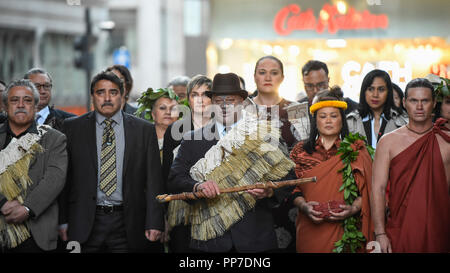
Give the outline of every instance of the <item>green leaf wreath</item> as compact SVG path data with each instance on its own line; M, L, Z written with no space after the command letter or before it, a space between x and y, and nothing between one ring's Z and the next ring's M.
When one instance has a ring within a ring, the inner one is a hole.
M144 118L149 121L154 122L152 117L151 112L156 102L159 98L164 97L176 100L180 104L184 105L189 106L187 99L180 101L179 98L172 88L160 88L155 91L151 88L149 88L144 92L143 92L141 96L137 101L139 106L135 114L137 116L141 116L144 112Z
M355 134L349 133L340 144L337 154L341 154L341 158L345 167L339 171L343 173L343 184L338 191L344 191L344 199L347 205L351 205L360 196L357 185L352 173L351 162L355 161L360 151L353 151L351 144L355 143L357 140L361 140L365 141L366 138L358 133ZM360 222L360 214L346 218L343 222L344 233L341 239L334 244L335 246L334 253L350 252L355 253L362 245L366 240L363 234L360 230L361 223ZM374 149L369 145L365 145L373 160L374 153Z
M449 79L432 74L428 74L426 78L433 84L435 94L438 102L442 102L445 97L450 96L450 86L449 88L450 83L450 79Z

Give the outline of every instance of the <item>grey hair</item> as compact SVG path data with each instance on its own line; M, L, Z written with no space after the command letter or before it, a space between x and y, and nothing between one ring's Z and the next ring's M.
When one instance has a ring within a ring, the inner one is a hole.
M51 84L52 82L52 78L49 73L45 70L41 68L32 68L25 74L23 78L26 79L30 79L30 75L37 74L45 74L49 79Z
M14 81L10 83L4 92L2 92L2 97L3 103L6 107L8 104L8 96L11 89L18 86L25 87L32 91L34 99L35 105L35 106L39 104L40 99L40 95L34 84L29 80L27 79L20 79Z
M187 86L190 80L190 78L186 76L178 76L174 78L169 82L168 87L173 86L177 86L181 85L183 86Z

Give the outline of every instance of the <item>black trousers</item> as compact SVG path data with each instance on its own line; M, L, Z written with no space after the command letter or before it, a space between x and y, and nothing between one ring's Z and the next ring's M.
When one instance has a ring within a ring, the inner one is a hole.
M45 253L45 251L40 248L39 247L35 242L32 236L30 238L26 240L16 247L11 249L6 249L8 248L3 249L3 253Z
M189 246L191 239L191 231L190 226L178 225L180 226L175 226L171 231L170 233L169 250L170 253L192 253L193 251Z
M81 247L81 253L97 253L101 252L118 253L125 253L129 252L129 248L127 242L125 224L123 211L117 211L110 213L106 213L102 211L97 211L96 214L93 228L88 239Z

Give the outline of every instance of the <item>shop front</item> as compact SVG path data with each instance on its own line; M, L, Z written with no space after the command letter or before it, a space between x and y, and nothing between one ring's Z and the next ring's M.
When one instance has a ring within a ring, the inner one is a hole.
M330 71L330 85L336 84L342 87L346 96L358 101L362 78L373 68L385 69L391 76L393 81L403 89L411 79L433 73L446 77L450 77L450 33L448 29L450 17L441 10L450 10L450 2L443 0L431 0L427 1L411 0L308 1L304 0L255 0L240 1L231 0L227 1L211 1L211 37L207 51L208 75L212 76L216 73L235 72L245 79L248 91L255 91L253 76L256 62L261 56L274 55L284 63L285 79L280 88L281 95L287 99L294 100L303 89L300 69L308 60L315 59L327 63Z

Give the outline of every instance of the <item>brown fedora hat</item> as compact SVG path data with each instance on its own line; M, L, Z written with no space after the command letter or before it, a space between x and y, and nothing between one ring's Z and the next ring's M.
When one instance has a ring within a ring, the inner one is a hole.
M205 94L211 98L214 94L219 96L224 95L238 95L246 99L248 95L247 91L242 89L240 85L240 80L237 74L231 73L221 74L219 73L214 76L211 91L206 91Z

